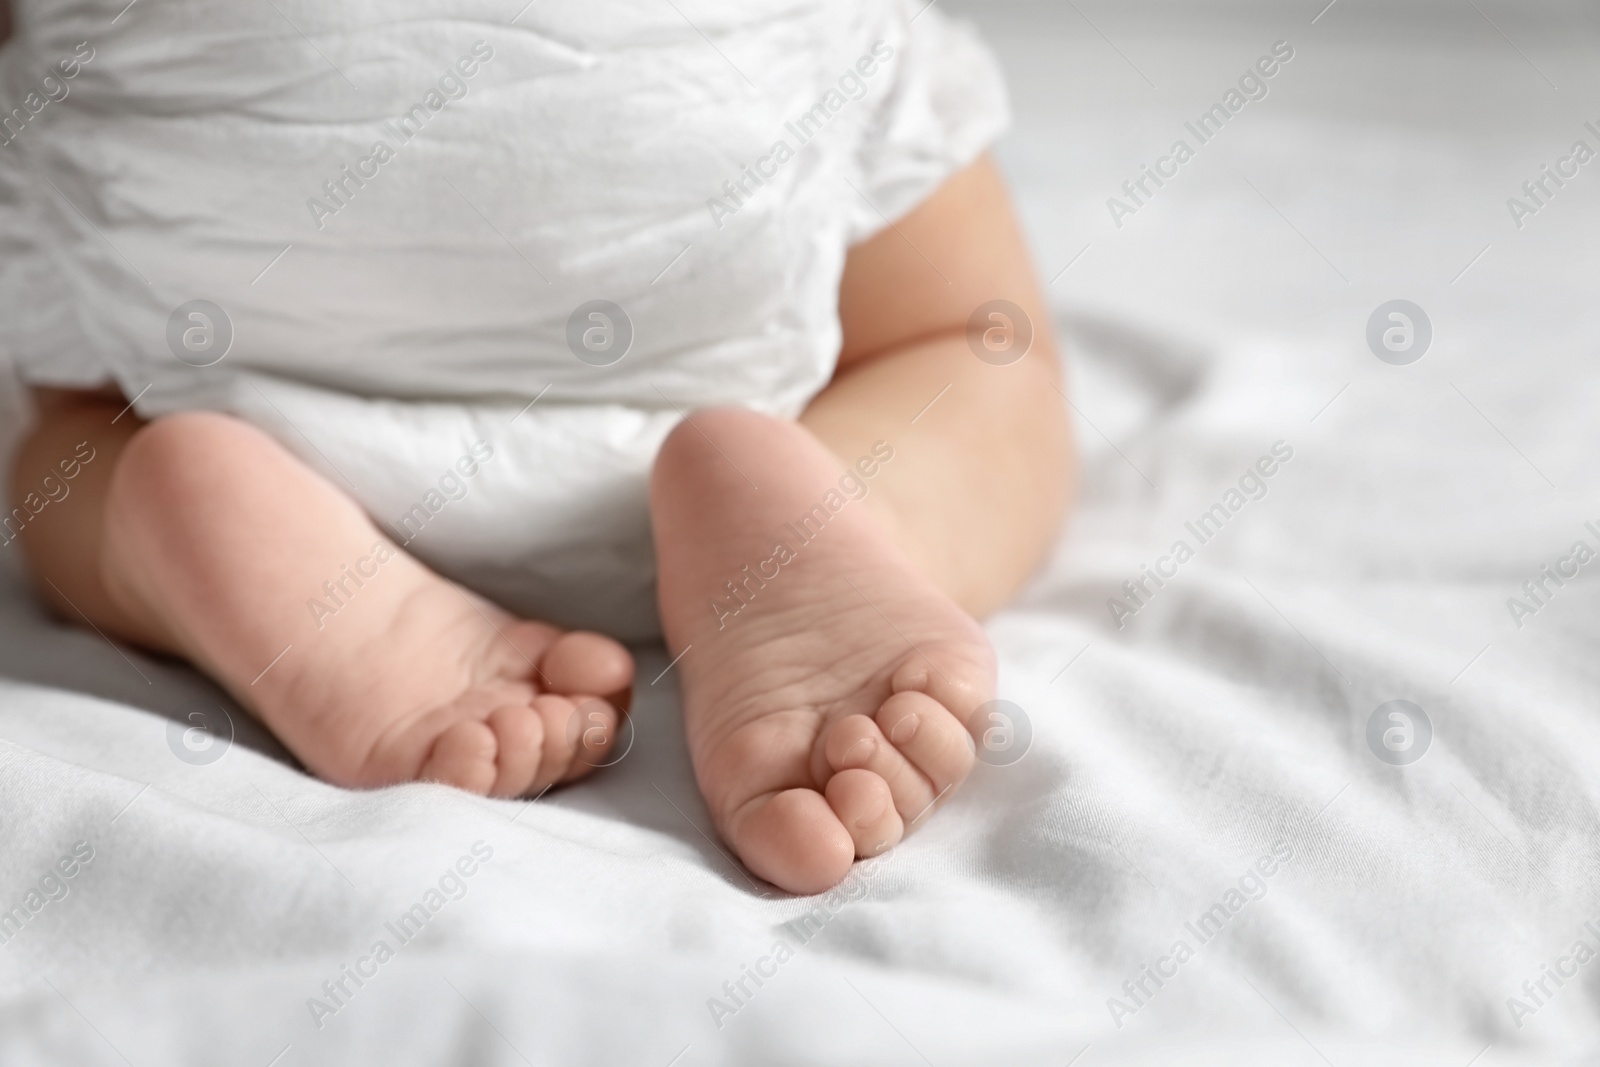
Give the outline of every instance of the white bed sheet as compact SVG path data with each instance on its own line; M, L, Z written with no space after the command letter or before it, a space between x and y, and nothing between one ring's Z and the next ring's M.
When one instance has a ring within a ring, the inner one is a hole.
M172 715L211 689L192 673L45 619L21 592L11 549L0 548L0 910L12 907L82 840L94 857L0 949L0 1063L518 1063L751 1064L1538 1064L1587 1062L1600 1048L1600 964L1588 964L1517 1020L1508 1002L1600 925L1596 586L1591 565L1518 627L1505 602L1600 522L1596 431L1600 186L1587 170L1518 230L1504 201L1599 119L1594 33L1543 22L1507 25L1513 46L1470 10L1296 12L1180 26L1138 7L1047 10L1001 4L981 14L1011 74L1020 124L1001 150L1065 324L1083 460L1080 506L1047 570L988 627L1002 657L1002 694L1027 710L1034 744L1013 767L981 767L955 804L873 868L807 942L783 924L819 907L753 882L715 842L690 774L665 656L643 651L634 748L609 772L531 805L486 801L428 785L352 794L308 778L241 715L236 744L209 767L178 761L166 743ZM1271 88L1118 231L1104 202L1279 38L1297 49ZM1280 439L1295 452L1247 507L1120 630L1107 602ZM465 889L318 1026L308 1002L342 973L478 841L493 850ZM1433 350L1411 367L1381 364L1364 345L1368 313L1396 296L1421 303L1436 326ZM1424 707L1436 731L1426 756L1406 768L1379 762L1364 739L1370 712L1393 698ZM1291 855L1203 946L1189 928L1276 845ZM1183 937L1197 953L1130 1015L1107 1004ZM707 1007L782 937L796 950L731 1017Z

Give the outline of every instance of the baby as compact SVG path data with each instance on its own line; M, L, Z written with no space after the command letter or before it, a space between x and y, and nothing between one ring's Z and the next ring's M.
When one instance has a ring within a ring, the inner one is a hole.
M596 0L408 0L175 5L15 0L13 36L0 54L0 342L33 392L37 414L16 459L0 542L20 541L43 599L68 620L194 664L227 689L319 777L355 789L426 779L497 797L533 796L606 763L635 681L626 641L665 640L679 686L695 775L719 832L751 870L789 892L821 892L921 821L971 770L973 713L995 696L995 658L976 620L1015 592L1051 544L1070 495L1070 447L1048 315L988 147L1007 121L995 64L970 33L920 0L755 0L737 5Z

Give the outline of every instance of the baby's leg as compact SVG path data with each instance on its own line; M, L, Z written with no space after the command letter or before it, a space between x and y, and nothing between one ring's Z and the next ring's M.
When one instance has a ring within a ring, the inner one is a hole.
M729 408L700 412L668 438L655 471L652 504L659 558L661 612L671 652L682 656L687 728L698 779L720 831L755 872L792 892L821 892L842 878L852 861L891 846L969 772L974 758L968 724L995 691L993 652L973 617L1004 603L1037 564L1054 537L1070 491L1070 444L1048 319L995 171L980 162L892 229L852 252L841 295L845 343L839 375L795 424ZM1007 365L1005 351L974 355L965 332L974 309L997 298L1022 307L1035 335L1028 354Z
M519 620L434 574L384 537L355 503L263 433L239 420L211 413L186 413L143 424L116 398L46 393L41 421L21 450L12 481L17 505L67 458L93 453L63 500L42 507L21 534L43 596L64 615L117 637L188 658L257 714L311 770L337 784L368 787L428 777L482 793L513 797L582 774L609 744L633 676L629 654L610 639Z

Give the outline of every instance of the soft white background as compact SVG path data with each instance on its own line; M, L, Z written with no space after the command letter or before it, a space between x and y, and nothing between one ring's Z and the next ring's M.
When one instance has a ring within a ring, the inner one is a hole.
M1337 1064L1585 1063L1600 1047L1595 963L1517 1030L1505 1003L1600 916L1595 568L1517 629L1505 601L1600 518L1596 472L1600 160L1518 232L1504 201L1600 120L1599 38L1591 8L1484 1L1403 6L1341 0L1312 25L1321 5L947 4L975 16L1008 67L1019 121L1000 150L1064 328L1083 460L1081 504L1046 572L989 627L1003 659L1002 694L1028 710L1035 747L1013 768L981 768L956 803L883 862L854 901L719 1032L705 1000L769 948L779 923L814 906L752 883L712 841L687 765L664 655L643 653L635 748L615 769L527 808L419 786L352 795L304 777L241 719L239 744L209 768L181 764L166 747L167 716L207 687L191 674L41 618L12 577L0 605L0 821L0 906L10 907L76 839L93 841L96 860L0 954L0 1061L149 1064L358 1062L480 1063ZM319 1033L304 1004L478 838L496 851L469 889ZM1104 602L1280 438L1296 457L1147 610L1117 631ZM1251 104L1119 232L1104 203L1280 38L1297 49L1265 100ZM1115 1029L1105 1002L1278 840L1293 843L1295 859L1137 1016ZM1380 364L1363 340L1368 314L1397 296L1422 304L1435 323L1433 350L1410 368ZM1426 708L1437 734L1426 757L1403 770L1378 762L1363 740L1368 714L1394 697Z

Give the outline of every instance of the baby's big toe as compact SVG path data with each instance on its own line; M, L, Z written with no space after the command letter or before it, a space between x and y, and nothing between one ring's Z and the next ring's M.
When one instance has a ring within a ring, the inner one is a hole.
M631 689L634 671L633 660L627 649L615 640L596 633L578 631L564 634L553 642L543 655L539 671L542 684L552 692L565 695L584 694L602 694L625 708L624 697Z
M791 893L806 895L824 892L838 883L847 873L857 854L853 838L822 794L808 788L791 788L755 799L735 822L728 837L743 861L757 875Z

